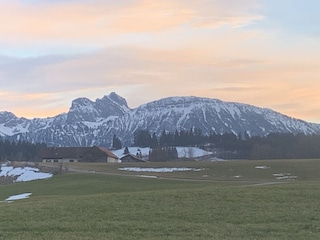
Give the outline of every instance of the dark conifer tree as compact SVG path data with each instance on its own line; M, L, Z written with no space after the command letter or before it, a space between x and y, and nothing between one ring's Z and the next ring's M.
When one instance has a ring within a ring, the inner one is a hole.
M126 146L123 153L125 155L130 153L128 147Z
M114 149L121 149L122 148L122 144L120 139L114 134L113 136L113 140L112 147Z
M159 144L157 137L155 133L154 132L151 138L150 147L153 148L157 147Z
M133 146L144 147L150 147L151 141L151 136L148 130L143 130L139 129L134 132L134 141Z

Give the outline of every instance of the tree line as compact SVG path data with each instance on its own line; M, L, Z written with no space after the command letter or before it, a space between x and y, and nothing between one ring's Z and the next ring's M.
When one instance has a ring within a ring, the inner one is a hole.
M271 133L266 136L250 136L246 131L238 134L230 133L218 134L213 132L209 134L203 134L200 129L195 128L188 130L182 130L173 132L163 131L158 137L155 133L151 133L147 130L138 130L134 132L133 141L132 146L145 147L151 147L150 155L152 159L158 160L162 156L166 156L167 159L177 159L176 146L188 147L199 147L212 152L217 157L225 159L288 159L311 158L320 158L320 135L313 134L313 135L282 133ZM39 151L47 145L40 143L30 143L26 141L21 141L15 142L3 139L0 139L0 161L38 161ZM122 148L121 140L114 134L114 149Z
M205 143L205 135L203 135L201 129L194 128L189 131L180 130L182 131L176 131L173 133L163 130L160 136L158 138L155 133L151 134L148 130L142 130L140 129L134 132L133 141L132 146L147 147L155 148L156 147L160 147L183 146L192 146L201 145Z
M0 161L38 161L39 152L42 148L46 147L46 144L38 143L36 144L30 143L26 141L20 141L16 142L7 140L0 139Z
M320 158L320 135L312 134L314 135L296 134L298 135L290 134L276 133L272 133L265 137L259 137L255 136L248 139L240 142L237 150L241 158L241 156L251 159L290 159L313 158Z
M213 152L218 157L226 159L287 159L310 158L320 158L320 135L313 134L313 135L282 133L271 133L266 136L250 136L246 131L238 134L230 133L218 134L214 132L207 134L203 134L201 130L196 128L193 128L189 130L183 130L172 132L164 131L158 136L154 133L150 133L148 130L140 129L134 132L134 134L132 146L145 147L149 147L155 149L161 149L179 146L190 147L197 146ZM121 142L118 138L117 140Z
M168 161L177 160L178 158L178 153L176 147L170 146L172 147L161 147L157 146L157 147L150 148L149 155L149 161L154 162Z

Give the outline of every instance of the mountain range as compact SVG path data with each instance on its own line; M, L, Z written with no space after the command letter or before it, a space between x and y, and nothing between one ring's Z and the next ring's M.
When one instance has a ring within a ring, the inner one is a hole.
M139 129L147 130L158 135L164 130L172 132L176 130L189 130L193 128L200 128L204 134L213 132L220 133L230 132L236 134L246 131L250 136L257 135L263 136L273 132L288 133L320 134L320 124L311 123L290 117L266 108L262 108L246 104L231 102L226 102L216 99L193 97L169 97L144 104L136 108L131 109L124 98L113 92L95 101L84 98L79 98L72 101L72 105L67 113L63 113L54 117L29 119L19 118L10 112L0 112L0 137L16 141L23 140L35 143L42 142L50 146L89 146L98 145L108 147L112 146L112 138L115 133L124 145L131 145L134 132Z

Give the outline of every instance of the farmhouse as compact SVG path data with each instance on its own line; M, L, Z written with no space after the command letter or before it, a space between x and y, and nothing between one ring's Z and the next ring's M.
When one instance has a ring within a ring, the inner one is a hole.
M95 147L49 147L42 149L39 156L42 162L98 162L103 162L114 163L118 162L118 157L106 148L94 146Z

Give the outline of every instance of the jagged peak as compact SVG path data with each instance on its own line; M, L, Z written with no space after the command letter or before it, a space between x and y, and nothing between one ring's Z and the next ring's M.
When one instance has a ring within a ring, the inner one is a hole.
M96 102L101 101L103 101L108 100L113 102L121 106L123 106L127 108L128 108L127 102L125 98L122 97L115 92L112 92L108 95L106 95L100 99L97 99Z
M0 111L0 116L11 116L16 117L16 115L11 112L7 111Z
M122 107L128 108L127 101L122 97L114 92L112 92L108 95L106 95L101 98L98 98L94 101L84 97L76 98L78 99L73 100L71 105L70 110L72 110L79 107L94 106L96 106L96 104L107 104L114 103Z
M77 105L86 105L94 103L89 99L84 97L80 98L78 98L72 101L72 106Z
M13 119L17 119L18 117L14 114L12 112L4 111L0 111L0 117L2 122L3 122Z
M112 99L113 98L117 99L118 98L125 99L119 95L115 92L111 92L108 96L110 96L108 97Z

